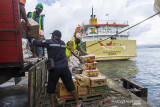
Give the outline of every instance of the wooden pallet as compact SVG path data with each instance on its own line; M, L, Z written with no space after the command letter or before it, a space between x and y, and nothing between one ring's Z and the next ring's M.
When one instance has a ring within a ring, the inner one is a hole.
M56 96L56 101L58 105L58 106L68 104L76 104L76 102L74 98L62 99L58 98L58 96ZM80 99L79 98L79 100L80 100Z
M107 93L97 93L99 94L95 94L89 95L79 96L79 100L82 100L83 102L87 102L95 100L100 100L104 98L105 98L105 97ZM60 107L60 105L72 104L76 104L76 102L74 98L62 99L58 98L58 96L56 96L57 103Z
M104 101L104 99L97 99L99 100L95 99L97 100L84 101L83 103L83 107L103 107Z
M96 93L98 94L93 94L89 95L79 96L79 98L80 98L84 101L88 101L93 100L105 98L105 97L107 93Z

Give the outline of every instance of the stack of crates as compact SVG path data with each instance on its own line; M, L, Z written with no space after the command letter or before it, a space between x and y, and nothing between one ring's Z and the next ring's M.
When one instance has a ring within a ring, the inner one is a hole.
M80 66L83 70L83 74L89 77L95 77L99 75L99 70L97 68L97 62L95 62L95 56L93 55L85 55L87 56L82 56L80 57L84 63L83 64L79 64Z
M78 89L78 93L80 96L83 95L90 95L103 93L108 91L107 79L104 75L100 74L99 70L97 68L97 62L95 62L95 56L93 55L87 55L85 56L81 56L82 61L83 59L84 64L80 64L80 66L83 70L83 74L77 74L75 77L77 81L78 88L76 89Z
M83 73L81 74L76 74L74 78L73 77L73 81L79 96L88 96L98 94L102 94L107 92L108 90L107 80L105 76L99 73L99 70L97 68L97 62L95 62L95 56L91 55L86 55L88 56L82 56L81 59L85 62L84 64L80 64L81 68L83 69ZM64 99L73 98L73 97L70 92L68 92L66 88L61 79L60 78L57 84L57 95L58 99Z

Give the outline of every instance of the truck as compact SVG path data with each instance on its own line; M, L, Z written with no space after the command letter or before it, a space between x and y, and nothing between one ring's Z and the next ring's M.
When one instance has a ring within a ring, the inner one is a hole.
M0 5L0 84L4 83L10 79L13 78L15 78L15 83L18 83L21 79L21 77L25 76L25 73L28 72L28 98L29 106L35 106L39 99L39 96L44 86L47 81L47 69L45 65L45 63L47 59L46 57L38 58L24 58L23 50L22 45L22 30L23 30L20 16L19 1L20 0L1 0Z

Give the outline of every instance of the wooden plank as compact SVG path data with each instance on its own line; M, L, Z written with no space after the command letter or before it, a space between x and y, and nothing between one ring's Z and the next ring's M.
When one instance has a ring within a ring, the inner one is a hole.
M33 67L29 70L28 75L28 91L29 95L28 93L29 97L28 95L28 101L29 107L34 107L35 103L33 102L35 101L34 98L34 86L33 88L34 84L34 75L35 67Z
M25 58L25 61L30 62L37 62L39 58L37 57L35 58Z
M104 98L106 93L98 93L96 94L88 95L84 96L86 95L82 96L80 96L78 97L83 99L83 101L87 101L99 99L103 99Z
M46 65L44 60L42 70L42 86L44 86L47 81L47 70Z
M56 96L56 99L58 106L67 104L71 104L76 103L75 99L71 98L66 99L62 99L58 98L57 94Z
M35 83L36 88L35 91L36 89L35 95L36 99L35 100L35 104L37 105L40 99L40 96L42 92L42 90L44 86L42 83L42 75L43 77L42 73L43 69L46 73L47 72L45 68L44 70L45 64L45 59L44 59L37 64L36 65L36 72L35 70L36 74L35 72L36 82L35 80L36 85Z
M37 63L36 68L36 89L34 90L36 90L35 94L36 98L35 100L36 104L38 104L40 95L42 89L41 80L41 69L42 69L39 63L38 65Z
M28 78L29 82L30 85L28 86L30 90L29 91L30 95L29 97L29 101L30 107L37 107L37 106L39 103L41 99L41 95L43 91L44 87L44 85L42 85L42 75L43 77L42 72L44 70L47 70L42 67L46 65L45 64L46 59L47 58L43 59L32 67L31 71L29 71L29 78L30 76L29 80ZM32 58L27 59L31 61L33 60L34 61L39 59ZM44 71L46 72L48 71Z

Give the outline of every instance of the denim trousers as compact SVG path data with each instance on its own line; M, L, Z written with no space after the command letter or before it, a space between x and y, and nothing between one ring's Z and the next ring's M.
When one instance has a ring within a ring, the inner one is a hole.
M37 55L38 57L42 57L43 55L43 48L41 47L37 47L36 51L37 49Z

